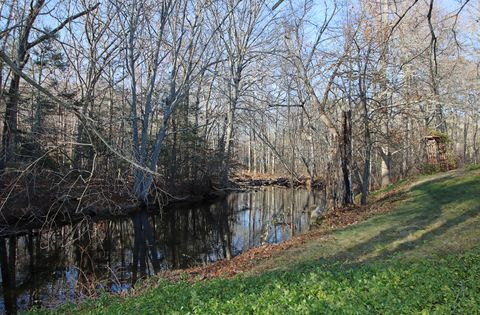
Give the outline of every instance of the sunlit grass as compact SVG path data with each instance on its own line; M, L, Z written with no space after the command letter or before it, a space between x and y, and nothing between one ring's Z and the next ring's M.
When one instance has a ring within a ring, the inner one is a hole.
M406 190L406 194L392 204L393 210L387 213L375 216L363 222L335 231L325 239L315 242L309 242L298 247L290 249L279 256L258 266L252 273L275 268L282 268L301 261L324 259L330 259L336 261L362 261L380 258L393 255L406 258L421 257L437 254L468 251L480 242L480 172L460 170L417 179L416 184L408 181L396 187L399 194Z
M465 254L410 262L400 259L380 260L367 264L354 264L327 262L312 262L294 265L286 270L269 272L253 277L237 277L233 279L219 279L195 284L159 282L157 288L148 291L137 297L120 298L107 296L84 305L80 310L68 305L56 311L60 313L70 313L74 311L85 314L330 314L453 314L474 314L480 312L480 282L478 278L480 271L480 253L478 249Z
M403 195L391 204L392 210L351 226L333 231L326 237L317 239L289 249L277 256L261 263L246 276L229 279L218 279L192 285L185 283L170 284L161 280L157 288L151 289L137 297L118 298L110 296L82 305L81 312L91 314L334 314L385 314L410 313L469 314L480 313L480 171L456 171L424 178L414 183L409 181L397 186L398 193ZM66 306L56 312L72 312L74 306Z

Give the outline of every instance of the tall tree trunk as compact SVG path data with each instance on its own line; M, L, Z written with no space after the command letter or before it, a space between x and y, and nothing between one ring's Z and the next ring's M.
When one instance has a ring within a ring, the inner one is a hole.
M463 164L466 164L468 161L467 153L468 151L468 134L469 126L468 117L466 114L464 118L465 122L464 120L463 146Z
M235 67L236 71L234 73L232 69L233 79L233 86L230 86L229 91L230 95L229 96L228 108L226 116L226 126L225 137L223 147L223 154L222 161L223 165L221 182L222 186L227 186L230 172L231 164L231 158L233 143L235 114L240 92L241 66L237 66L239 67ZM235 66L231 66L232 68Z
M347 205L353 204L354 200L353 199L352 174L351 176L352 152L352 114L351 109L347 111L343 111L343 129L342 162L342 168L344 184L345 188L344 195L344 203Z
M478 115L476 114L474 115L475 121L475 125L473 137L473 152L474 162L475 164L479 163L479 149L477 144L478 126Z
M392 159L392 155L390 151L390 147L387 145L388 146L384 149L385 148L380 148L381 162L381 187L385 187L389 185L392 182L391 177Z
M372 144L368 109L368 105L366 96L362 91L361 96L361 100L363 107L364 136L365 148L365 159L364 163L362 179L361 196L361 204L364 205L367 203L367 198L369 193L370 179L371 162Z
M8 91L8 98L6 104L6 109L4 119L4 125L2 138L3 150L3 159L2 168L6 166L6 164L16 158L16 150L18 138L18 128L17 124L18 116L18 111L20 78L20 74L16 72L13 72ZM45 0L37 0L36 2L31 4L30 10L24 25L20 32L20 36L18 42L18 46L15 57L15 64L20 71L22 72L28 59L27 54L31 44L28 43L31 30L36 19L41 9L44 4Z
M16 153L18 126L17 127L18 112L19 92L19 88L20 76L14 73L10 83L8 93L8 97L7 101L4 121L3 138L2 140L4 152L4 162L5 164L16 159Z
M18 109L20 94L20 72L22 72L29 58L28 53L30 50L46 40L53 37L70 22L82 16L87 14L97 8L98 4L83 11L67 18L61 23L50 31L38 36L35 40L29 41L31 31L34 27L34 23L39 15L41 10L45 3L45 0L32 0L30 4L29 11L27 16L19 30L19 36L17 44L17 49L15 55L14 65L17 69L13 71L8 93L8 98L6 104L6 109L4 119L4 126L2 138L3 149L3 158L0 164L0 169L4 168L9 161L15 160L17 152L16 153L18 138Z

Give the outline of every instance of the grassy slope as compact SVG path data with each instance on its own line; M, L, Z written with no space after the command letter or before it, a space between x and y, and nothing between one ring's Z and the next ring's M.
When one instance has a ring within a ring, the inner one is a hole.
M123 298L106 296L94 302L82 306L81 313L130 314L196 313L200 314L247 313L283 314L320 313L338 314L405 313L457 313L480 314L480 171L465 171L461 170L425 178L413 185L406 183L399 190L391 212L373 217L363 222L333 232L327 237L318 241L309 241L259 264L248 275L231 279L217 279L192 285L185 283L169 284L161 280L157 288L148 290L139 296ZM72 308L67 306L57 312L71 312Z
M396 192L395 201L390 205L394 210L386 214L376 216L356 225L333 232L325 242L310 242L288 251L281 255L258 266L252 273L256 273L274 268L278 266L291 265L299 262L319 259L333 261L360 262L396 257L400 259L409 258L421 258L427 256L464 252L480 244L480 171L467 171L459 170L427 177L416 181L412 184L406 183Z

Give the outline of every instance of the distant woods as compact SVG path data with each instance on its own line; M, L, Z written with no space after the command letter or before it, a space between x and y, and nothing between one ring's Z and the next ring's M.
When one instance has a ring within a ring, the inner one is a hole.
M445 159L449 168L479 162L479 23L480 12L474 2L459 1L454 8L435 1L394 0L358 1L170 0L89 1L6 0L1 2L0 34L1 188L0 212L11 206L38 211L52 219L52 208L67 206L77 213L102 207L117 209L134 202L146 204L160 202L166 198L203 194L230 186L233 176L280 176L295 180L322 181L333 207L353 203L356 195L365 204L370 190L385 186L409 175L434 169L426 150L427 139L432 136L445 139ZM23 216L23 210L18 210L13 216Z

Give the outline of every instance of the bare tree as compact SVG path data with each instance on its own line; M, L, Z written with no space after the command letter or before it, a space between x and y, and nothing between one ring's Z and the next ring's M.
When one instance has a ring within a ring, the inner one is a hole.
M29 59L29 51L46 40L53 37L67 25L73 21L95 10L98 6L98 4L90 7L85 10L70 16L65 19L55 27L43 33L39 34L33 39L31 39L32 28L34 29L36 20L45 6L45 0L37 0L30 3L28 11L25 11L25 15L20 18L13 27L18 28L18 36L15 41L14 48L15 52L13 58L16 67L22 72ZM3 156L1 168L4 168L8 162L16 159L16 151L18 131L17 121L20 83L20 74L14 73L11 78L7 94L6 110L4 118L4 127L2 139L3 149Z

